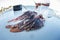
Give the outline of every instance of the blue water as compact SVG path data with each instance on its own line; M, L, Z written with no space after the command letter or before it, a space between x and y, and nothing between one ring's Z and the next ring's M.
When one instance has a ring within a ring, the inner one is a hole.
M1 15L0 18L0 40L60 40L60 19L59 19L55 17L53 17L46 19L44 26L44 27L38 30L34 31L26 32L26 31L15 33L11 33L8 28L7 30L5 27L8 23L7 22L7 21L12 19L20 15L20 13L23 13L19 11L20 12L15 12L15 15L14 12L12 10L8 10L10 11L4 12L5 13ZM17 13L19 14L16 14Z

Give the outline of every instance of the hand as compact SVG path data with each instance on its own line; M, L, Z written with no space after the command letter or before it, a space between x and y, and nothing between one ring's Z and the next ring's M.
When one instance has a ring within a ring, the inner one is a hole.
M35 3L36 7L37 8L42 4L40 3Z

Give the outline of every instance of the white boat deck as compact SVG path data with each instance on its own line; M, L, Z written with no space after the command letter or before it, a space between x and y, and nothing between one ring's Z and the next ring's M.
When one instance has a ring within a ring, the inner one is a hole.
M11 33L8 28L7 30L5 27L8 23L7 22L7 21L12 19L12 18L16 17L16 14L15 17L13 12L14 11L9 10L11 11L6 12L2 15L0 17L0 40L60 40L60 19L54 17L46 19L44 27L38 30L34 31L26 32L26 31L15 33ZM18 15L20 13L19 11Z

